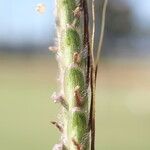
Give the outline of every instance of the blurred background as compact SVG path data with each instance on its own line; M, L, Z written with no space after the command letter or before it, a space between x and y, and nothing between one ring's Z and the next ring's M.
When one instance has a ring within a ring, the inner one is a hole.
M0 149L5 150L50 150L54 144L58 142L59 133L51 126L50 121L56 119L61 107L52 103L50 98L51 94L58 88L56 78L58 74L57 64L54 55L48 51L48 47L54 45L56 38L55 15L54 11L55 5L54 0L42 0L46 7L46 11L43 15L36 13L35 6L42 1L37 0L28 0L24 1L14 0L0 0ZM150 148L150 60L150 0L109 0L107 15L104 44L100 62L100 69L98 75L96 110L96 116L97 120L96 125L96 150L149 150ZM100 31L101 7L102 0L96 0L96 13L97 21L96 25L97 31L97 37ZM96 44L99 42L96 38Z

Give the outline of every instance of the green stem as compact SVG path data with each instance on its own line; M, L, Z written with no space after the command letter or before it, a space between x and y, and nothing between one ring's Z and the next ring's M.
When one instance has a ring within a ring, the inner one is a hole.
M63 108L63 118L62 122L63 126L62 139L61 143L63 148L61 149L76 150L89 150L89 135L88 122L89 118L88 99L88 87L86 81L87 74L86 63L86 59L82 55L84 49L84 45L83 30L82 19L81 21L82 9L81 0L57 0L57 15L58 21L57 19L58 42L59 46L58 53L58 61L60 69L61 87L62 98L63 97L68 109ZM55 148L56 150L56 145Z

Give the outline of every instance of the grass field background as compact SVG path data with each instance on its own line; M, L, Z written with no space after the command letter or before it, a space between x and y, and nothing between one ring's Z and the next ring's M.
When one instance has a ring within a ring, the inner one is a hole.
M0 150L51 150L53 145L58 142L59 133L49 122L56 119L56 114L60 111L60 106L53 104L50 98L51 94L55 91L58 83L56 81L58 69L53 57L40 55L38 56L16 56L0 55ZM150 63L148 60L136 59L121 59L111 58L101 60L100 70L98 78L96 108L96 116L97 120L96 125L96 150L150 150Z

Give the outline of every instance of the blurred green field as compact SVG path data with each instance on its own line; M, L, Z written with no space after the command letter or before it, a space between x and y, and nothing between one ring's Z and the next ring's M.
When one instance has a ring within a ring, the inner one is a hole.
M58 132L54 127L50 125L50 121L55 119L60 107L54 104L50 99L52 92L56 89L57 85L56 79L57 75L57 66L54 58L47 56L31 56L21 57L2 55L4 56L0 56L0 150L51 150L53 145L58 142ZM136 60L103 59L101 62L97 88L97 97L96 114L97 120L96 127L96 150L150 150L150 62L146 61Z

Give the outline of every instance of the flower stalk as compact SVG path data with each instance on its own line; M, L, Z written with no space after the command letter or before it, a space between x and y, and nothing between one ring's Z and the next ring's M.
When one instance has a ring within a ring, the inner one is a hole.
M56 0L57 24L58 48L49 48L51 49L57 51L57 59L59 67L60 73L59 77L60 81L60 93L58 94L54 93L52 97L55 103L60 103L62 106L62 118L61 123L55 122L56 121L50 122L61 132L61 138L60 143L54 146L53 150L94 150L95 132L95 99L95 71L94 56L93 51L94 47L91 48L90 43L89 26L89 22L88 7L87 0Z

